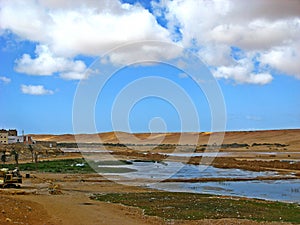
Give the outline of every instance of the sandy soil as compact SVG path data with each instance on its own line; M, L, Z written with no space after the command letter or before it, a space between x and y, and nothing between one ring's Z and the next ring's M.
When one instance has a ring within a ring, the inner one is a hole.
M115 204L112 204L90 200L89 196L93 193L140 191L135 188L120 186L103 179L103 182L93 183L95 182L79 182L82 180L89 180L102 179L97 175L83 175L35 173L30 179L25 179L21 189L1 189L1 208L3 208L3 212L0 218L0 224L9 224L22 222L25 224L75 224L157 224L161 224L161 220L157 218L148 218L142 214L140 210ZM20 215L14 212L22 212ZM17 204L18 208L15 210Z
M245 220L231 219L211 220L189 221L164 221L160 218L145 216L141 210L136 208L121 205L90 200L89 197L92 193L125 192L132 192L147 191L147 189L120 185L106 180L100 176L95 174L77 175L69 174L34 173L31 178L24 179L24 183L21 189L1 189L0 202L1 209L0 218L0 224L28 224L67 225L71 224L76 225L88 225L101 224L105 225L112 224L123 224L125 225L142 224L240 224L248 225L249 224L283 224L281 223L261 223ZM83 180L87 182L80 182Z

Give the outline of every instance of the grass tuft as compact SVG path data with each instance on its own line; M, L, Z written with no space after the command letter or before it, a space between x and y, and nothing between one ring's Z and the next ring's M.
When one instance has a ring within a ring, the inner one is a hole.
M226 198L211 195L187 193L165 192L146 192L142 193L120 193L96 194L91 197L92 199L106 202L119 203L130 206L134 206L143 209L146 215L154 216L158 216L165 219L192 220L209 219L232 218L247 219L259 221L275 221L296 223L300 223L300 206L296 204L292 204L279 202L274 202L251 199Z

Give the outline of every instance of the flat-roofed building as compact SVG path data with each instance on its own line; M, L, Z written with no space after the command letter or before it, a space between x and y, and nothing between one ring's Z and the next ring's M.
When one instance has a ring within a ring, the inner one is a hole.
M14 143L23 143L23 136L8 136L8 142L9 144Z
M8 144L8 132L6 130L2 129L0 131L0 144Z
M18 136L18 133L16 129L9 129L8 132L8 136Z

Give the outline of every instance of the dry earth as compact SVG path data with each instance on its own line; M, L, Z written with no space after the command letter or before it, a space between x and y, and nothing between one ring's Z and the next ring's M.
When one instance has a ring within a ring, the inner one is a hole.
M226 218L217 220L179 221L165 221L160 218L147 216L143 215L143 212L139 209L116 204L94 201L89 199L90 194L94 193L129 192L139 192L148 190L136 187L125 186L108 181L96 174L83 175L65 174L35 173L31 178L25 179L22 189L5 189L1 190L0 201L1 212L0 217L0 224L26 224L67 225L71 224L76 225L92 225L96 224L103 225L115 224L132 225L150 224L154 225L163 224L231 224L253 225L260 224L289 224L287 223L266 223L268 222L259 223L254 221L233 219Z

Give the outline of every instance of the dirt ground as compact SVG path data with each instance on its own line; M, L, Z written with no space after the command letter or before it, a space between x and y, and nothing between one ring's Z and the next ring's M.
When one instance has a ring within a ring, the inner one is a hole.
M154 225L159 224L242 224L246 225L251 224L283 224L281 223L260 223L246 220L230 219L211 220L189 221L165 221L160 218L147 216L143 214L142 210L135 208L121 205L90 200L89 196L93 193L130 192L135 192L146 191L149 190L137 187L126 186L108 181L99 175L95 174L62 174L40 173L33 173L30 178L25 178L21 189L0 189L0 224L31 224L62 225L67 225L71 224L76 225L92 225L97 224L101 225L118 224L130 225L139 224L150 224Z

